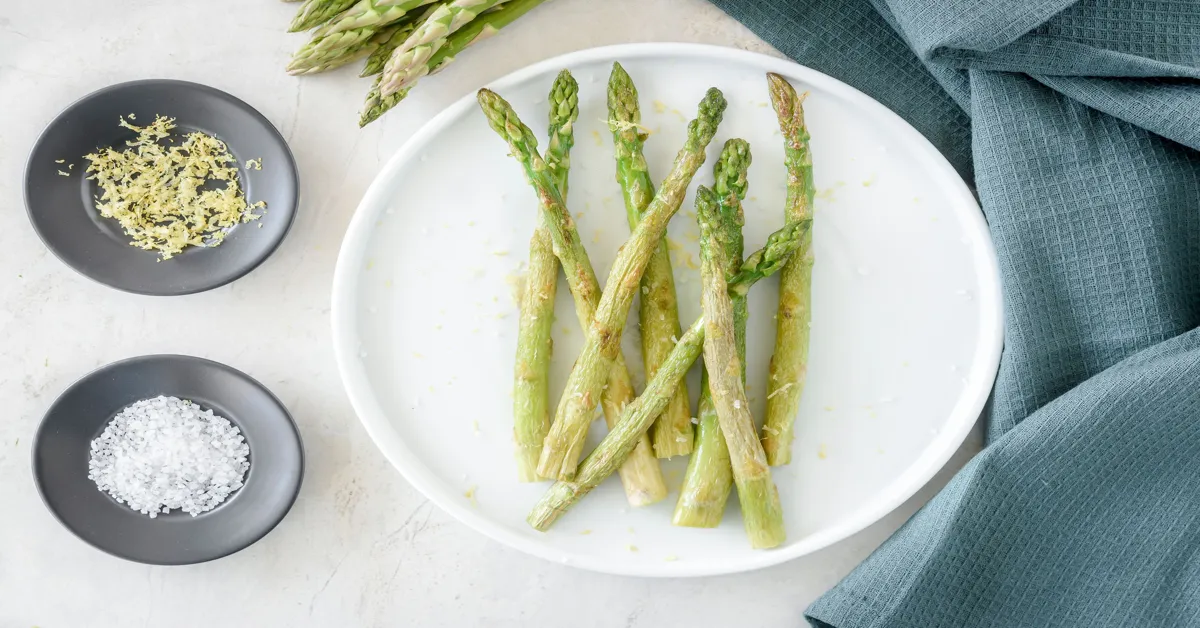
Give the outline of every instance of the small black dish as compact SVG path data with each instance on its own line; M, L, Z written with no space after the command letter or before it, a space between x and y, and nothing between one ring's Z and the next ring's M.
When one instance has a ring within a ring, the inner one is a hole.
M57 257L83 275L117 289L138 294L167 296L201 292L232 282L254 269L278 247L292 224L298 205L299 189L297 167L285 140L268 120L245 102L211 87L188 82L156 79L122 83L94 92L68 107L45 129L32 150L25 172L25 200L29 217L40 238ZM135 114L134 125L147 125L158 115L176 118L176 135L200 130L224 141L238 162L240 183L248 202L266 201L264 218L233 228L219 247L190 247L170 260L159 262L158 253L133 247L116 221L101 217L92 202L99 186L86 178L87 161L82 157L101 147L122 145L136 134L117 125L120 117ZM261 159L262 169L247 171L244 164L251 159Z
M199 563L232 554L260 540L281 521L294 503L301 485L305 461L299 431L283 404L267 389L247 375L222 364L200 358L176 355L153 355L127 359L99 368L70 386L51 406L38 429L33 445L33 472L42 500L59 521L82 540L107 553L133 561L150 564L175 565ZM133 402L162 395L190 400L228 419L242 431L250 448L250 467L243 487L214 509L194 517L178 510L152 518L133 510L98 489L88 475L90 444L116 414Z

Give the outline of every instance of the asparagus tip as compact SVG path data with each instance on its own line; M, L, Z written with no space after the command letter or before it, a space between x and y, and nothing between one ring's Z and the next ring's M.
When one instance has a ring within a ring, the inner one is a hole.
M749 143L742 138L732 138L725 143L714 169L714 192L721 198L727 199L734 195L739 201L745 197L748 185L747 175L752 159Z
M722 92L714 87L708 89L704 97L699 104L697 117L688 124L688 142L693 150L699 151L711 141L722 119L727 106L727 102Z
M607 89L607 100L610 122L618 125L635 127L640 124L640 111L638 93L631 77L619 63L614 62Z
M563 68L557 76L552 86L548 100L553 108L550 114L552 127L565 127L569 129L571 124L578 118L578 94L579 88L578 83L569 70Z

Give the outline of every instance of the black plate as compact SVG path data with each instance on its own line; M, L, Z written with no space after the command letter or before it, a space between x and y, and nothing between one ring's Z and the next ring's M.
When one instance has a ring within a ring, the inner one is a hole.
M258 382L233 368L204 359L173 354L131 358L102 367L73 384L55 401L40 424L33 446L33 473L43 501L60 522L81 539L99 549L124 559L151 564L174 565L204 562L239 551L262 538L279 523L291 507L300 489L304 464L303 448L297 428L283 404ZM136 401L161 395L189 399L234 423L244 434L250 449L250 468L243 487L214 509L194 517L176 510L153 519L113 500L88 478L90 443L119 411Z
M298 204L298 176L295 161L284 139L265 117L237 98L207 86L175 80L143 80L115 85L88 95L63 111L45 130L33 148L25 173L25 200L30 219L42 240L62 261L89 278L124 291L152 295L178 295L205 291L233 281L253 270L278 247L292 224ZM234 227L220 246L209 248L191 247L168 261L158 262L159 254L131 246L116 221L101 217L93 204L98 187L84 176L88 162L82 157L101 147L122 145L136 134L118 125L120 116L136 115L133 125L147 125L158 115L176 118L176 133L202 131L223 140L239 163L239 178L248 202L266 201L267 205L263 219ZM246 171L244 164L251 159L262 159L262 170Z

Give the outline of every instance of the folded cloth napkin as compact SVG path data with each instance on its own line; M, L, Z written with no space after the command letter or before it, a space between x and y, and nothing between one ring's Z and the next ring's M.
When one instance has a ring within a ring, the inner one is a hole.
M817 627L1059 627L1200 626L1200 110L1200 3L1195 0L712 0L798 62L849 82L899 113L934 142L977 190L999 255L1005 306L1005 348L990 410L986 447L949 485L849 576L806 610L809 621Z

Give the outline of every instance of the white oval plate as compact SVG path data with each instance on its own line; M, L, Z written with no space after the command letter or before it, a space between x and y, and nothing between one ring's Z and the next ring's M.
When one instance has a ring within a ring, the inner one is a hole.
M801 405L793 464L775 470L788 528L788 543L769 552L749 549L734 497L719 529L674 528L669 522L685 462L680 458L663 466L673 494L660 504L631 510L615 476L582 501L548 533L535 532L523 519L547 485L517 483L511 441L511 385L517 320L513 286L522 269L537 213L535 197L504 143L489 129L471 94L435 118L398 151L375 180L357 210L340 251L333 292L332 317L337 360L350 400L374 442L412 484L459 520L505 544L544 558L603 572L644 576L691 576L736 572L768 566L821 549L872 524L912 495L953 455L982 409L997 370L1001 341L1000 293L996 258L980 210L966 185L929 142L891 111L837 80L790 62L731 49L683 44L637 44L586 50L538 63L492 84L543 138L547 114L546 94L557 71L569 67L582 85L569 202L601 282L628 233L605 122L605 85L612 61L620 60L639 85L645 125L653 131L645 149L654 178L665 175L704 90L715 85L726 93L730 106L697 182L711 183L711 166L726 138L745 137L754 151L745 227L748 253L781 225L785 175L782 144L763 74L777 71L811 94L805 104L815 162L816 202L814 302L809 382ZM767 365L773 341L777 278L760 283L751 294L747 381L755 416L762 416ZM699 314L696 231L691 195L670 226L683 325ZM564 281L559 283L552 382L557 396L583 341ZM634 306L626 339L626 356L640 388ZM699 379L694 368L689 384L694 405ZM597 421L590 439L597 442L605 429Z

